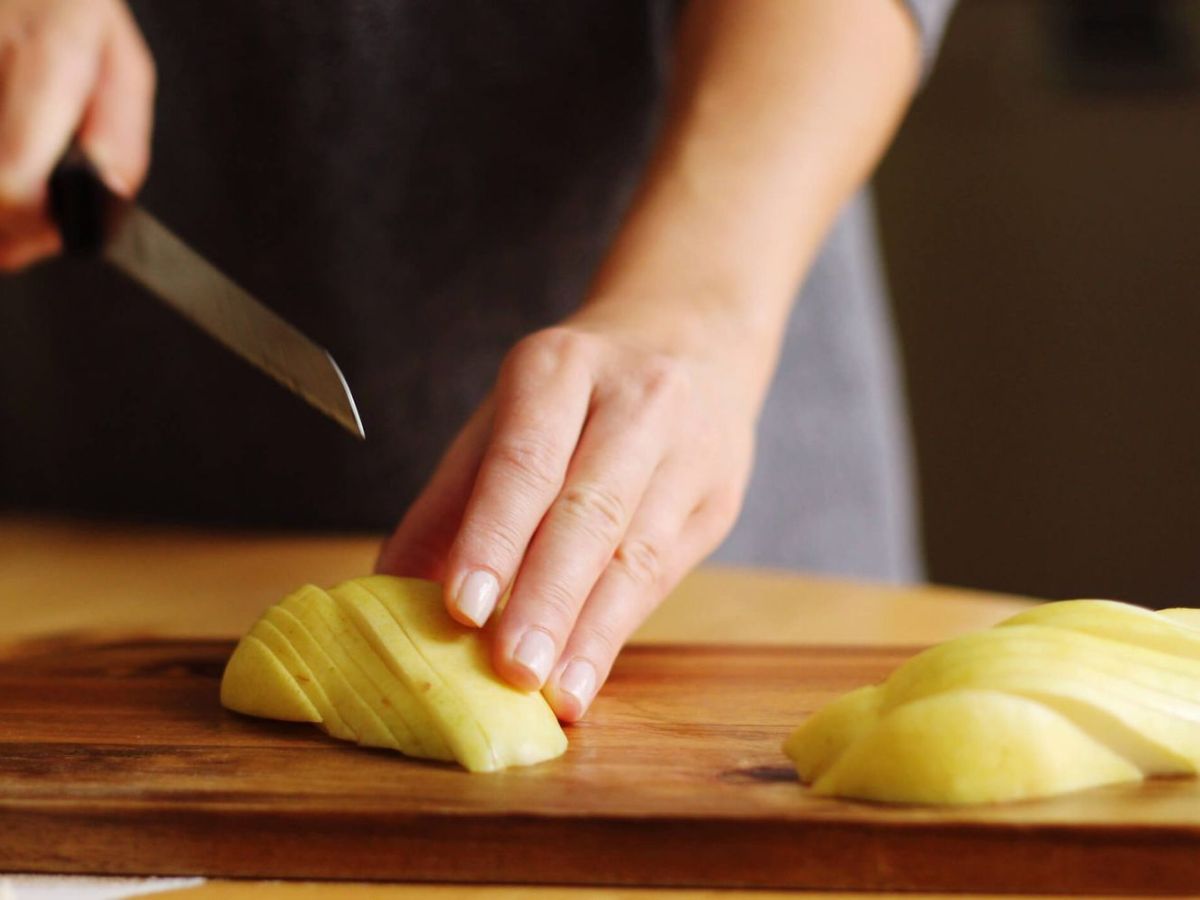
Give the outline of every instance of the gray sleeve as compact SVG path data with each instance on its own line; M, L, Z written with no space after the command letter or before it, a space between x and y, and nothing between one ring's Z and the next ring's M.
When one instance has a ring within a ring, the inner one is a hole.
M920 34L923 61L922 78L927 77L936 57L946 25L957 0L904 0L905 5L913 17Z

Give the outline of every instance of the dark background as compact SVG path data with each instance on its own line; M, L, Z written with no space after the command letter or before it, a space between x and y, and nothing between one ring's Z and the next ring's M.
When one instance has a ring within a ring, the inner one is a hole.
M952 20L940 62L877 176L877 195L887 262L904 351L919 462L926 551L931 580L1053 597L1106 596L1157 604L1200 602L1200 431L1196 399L1200 391L1200 82L1197 76L1200 2L1046 2L1042 0L965 0Z

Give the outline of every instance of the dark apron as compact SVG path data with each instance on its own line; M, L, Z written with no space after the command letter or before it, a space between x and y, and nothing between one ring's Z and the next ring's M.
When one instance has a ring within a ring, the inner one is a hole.
M158 61L160 88L152 174L141 199L154 213L230 275L333 352L354 389L369 441L357 442L116 276L95 264L58 261L0 283L0 498L9 508L67 510L137 518L308 529L388 529L419 490L444 447L485 391L505 350L523 335L560 319L577 305L632 190L654 132L669 61L674 12L671 2L358 0L136 0L131 4ZM904 449L887 333L865 211L861 205L841 222L801 297L763 428L760 464L742 522L723 552L727 558L883 575L914 572Z

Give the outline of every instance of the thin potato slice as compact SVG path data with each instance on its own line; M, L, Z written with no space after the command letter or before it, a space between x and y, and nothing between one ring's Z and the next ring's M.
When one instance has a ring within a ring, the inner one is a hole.
M362 656L353 654L347 650L342 639L343 624L322 614L321 606L334 603L323 591L313 586L307 586L280 601L279 607L292 613L305 627L328 655L363 705L369 708L385 726L394 740L397 749L409 755L423 755L423 745L386 695L383 689L373 681L368 673L368 666L372 660L378 663L378 659L372 652Z
M897 803L958 805L1019 800L1103 785L1140 780L1141 770L1076 728L1071 722L1036 701L991 691L957 690L912 702L879 719L814 785L815 793Z
M320 722L321 715L295 680L269 648L253 634L247 634L239 642L226 667L227 677L222 679L221 702L225 707L248 715L300 722Z
M528 765L558 756L566 750L566 738L552 711L539 693L522 691L500 679L492 670L487 648L474 632L451 619L444 609L439 588L431 582L377 576L357 580L359 584L382 602L431 666L448 684L488 738L497 767Z
M900 666L882 685L856 690L816 712L793 733L784 746L802 779L820 793L890 802L959 804L1030 798L1157 775L1195 775L1200 768L1200 631L1192 627L1200 618L1185 609L1166 615L1110 601L1071 601L1032 608L987 631L968 635L927 650Z
M356 741L356 734L340 716L317 677L284 634L266 618L261 618L252 628L250 633L267 645L297 682L320 715L319 727L334 737L344 740ZM227 671L225 678L232 677ZM222 688L226 681L223 677Z
M366 746L390 749L399 749L398 743L381 719L358 695L321 644L302 623L288 610L275 606L267 611L266 616L289 640L319 680L340 716L354 733L356 741Z
M459 696L431 666L407 633L375 595L363 587L361 579L336 586L330 593L362 629L376 650L398 676L404 679L416 697L421 699L430 715L440 729L456 760L470 771L495 771L503 766L494 752L486 734Z

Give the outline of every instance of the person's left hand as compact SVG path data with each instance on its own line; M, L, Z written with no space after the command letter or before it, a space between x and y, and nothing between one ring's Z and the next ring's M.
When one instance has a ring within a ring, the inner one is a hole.
M692 328L689 349L668 351L627 320L586 310L569 321L525 338L508 354L490 395L451 444L433 476L380 553L377 571L442 580L450 613L462 623L481 627L510 587L511 595L494 629L493 665L504 678L524 689L542 688L559 718L573 722L584 715L625 641L683 575L720 543L737 516L751 465L754 429L761 393L745 343L720 327Z

